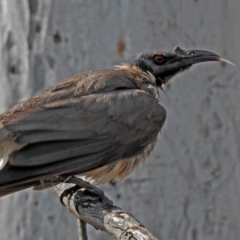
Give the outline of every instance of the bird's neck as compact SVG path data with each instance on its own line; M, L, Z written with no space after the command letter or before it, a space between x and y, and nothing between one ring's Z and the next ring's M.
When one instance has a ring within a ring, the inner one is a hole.
M155 77L152 73L148 71L144 71L140 68L137 66L133 64L121 64L123 65L114 66L118 69L126 71L134 76L134 77L139 89L143 90L154 96L158 98L159 97L159 93L156 79Z

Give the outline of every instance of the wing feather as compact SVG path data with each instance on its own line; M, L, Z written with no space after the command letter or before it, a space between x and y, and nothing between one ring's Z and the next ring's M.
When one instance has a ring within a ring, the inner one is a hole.
M16 143L27 144L25 147L13 153L10 159L10 165L15 166L24 166L24 167L48 164L65 160L79 156L79 163L81 166L81 156L89 155L101 150L104 156L103 150L115 146L115 150L121 145L136 142L147 137L147 140L144 145L145 146L153 139L153 135L159 132L165 119L165 110L159 104L157 100L147 93L140 90L121 90L110 92L103 94L94 94L75 99L75 101L64 102L64 105L45 105L40 111L32 113L8 126L5 126L7 130L14 132ZM140 100L136 102L135 98ZM130 100L134 97L134 101Z

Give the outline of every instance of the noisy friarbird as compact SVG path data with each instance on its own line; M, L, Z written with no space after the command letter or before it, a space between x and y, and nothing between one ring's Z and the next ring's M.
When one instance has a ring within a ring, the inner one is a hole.
M132 60L113 69L94 70L80 73L61 82L36 96L18 104L0 115L0 197L29 187L44 188L44 179L50 181L57 176L78 176L93 184L99 184L124 178L145 161L156 145L158 135L166 119L166 111L159 101L159 89L178 73L188 69L194 64L207 61L227 61L212 52L199 50L185 51L178 47L172 53L160 52L145 52L135 56Z

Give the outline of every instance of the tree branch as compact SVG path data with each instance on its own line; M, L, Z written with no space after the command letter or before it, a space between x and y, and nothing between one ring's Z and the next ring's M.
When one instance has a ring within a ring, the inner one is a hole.
M79 240L88 240L86 225L86 222L82 221L84 220L78 219L77 218L78 232L79 236Z
M93 226L97 229L107 232L117 239L120 240L157 240L143 225L132 216L113 204L105 195L101 196L85 189L76 190L73 184L66 183L62 183L53 187L54 192L60 197L62 201L69 210L72 213L79 219ZM75 191L71 191L71 189L75 189ZM67 189L68 194L65 193Z

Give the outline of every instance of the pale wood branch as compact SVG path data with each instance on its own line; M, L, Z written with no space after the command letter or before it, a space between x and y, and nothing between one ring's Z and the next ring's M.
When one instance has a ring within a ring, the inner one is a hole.
M117 239L120 240L157 240L141 223L128 213L118 207L113 205L112 201L105 196L101 196L94 193L90 191L84 189L73 191L73 194L65 194L66 190L70 189L75 185L67 183L62 183L53 187L54 192L62 199L62 201L69 210L72 213L79 219L93 226L97 229L107 232Z

